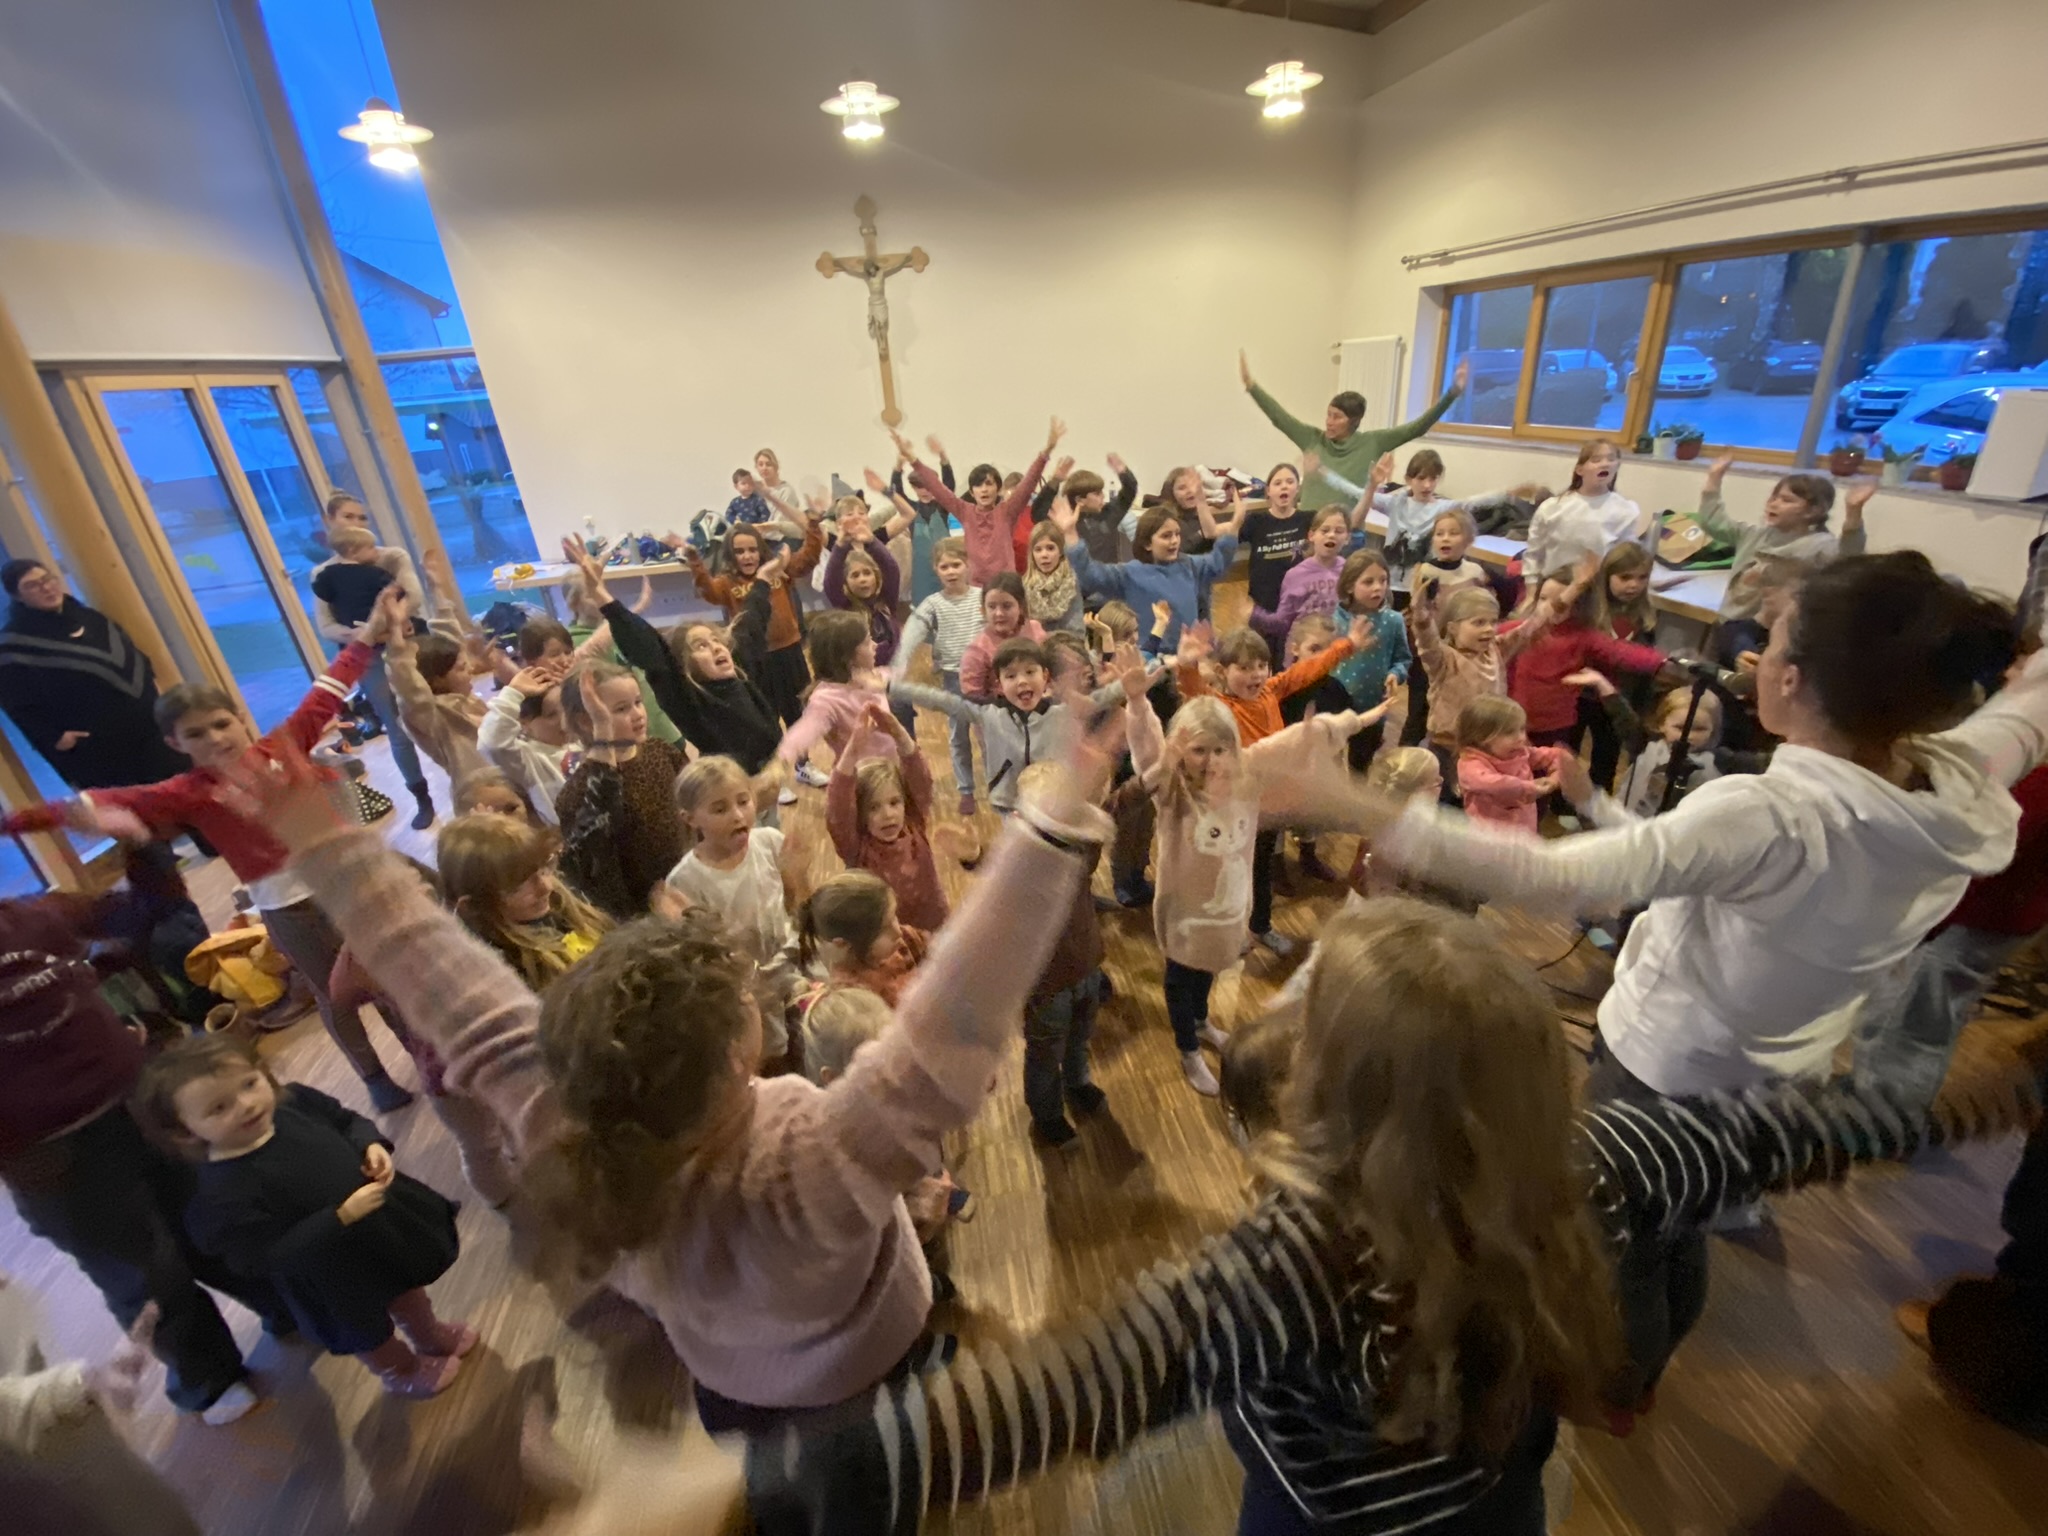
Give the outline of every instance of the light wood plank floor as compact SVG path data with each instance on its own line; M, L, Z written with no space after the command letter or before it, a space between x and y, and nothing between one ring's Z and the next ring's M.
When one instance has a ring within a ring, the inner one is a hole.
M1776 1233L1754 1244L1715 1240L1713 1301L1664 1382L1657 1410L1627 1442L1583 1431L1565 1453L1576 1489L1554 1527L1573 1536L1656 1536L1740 1532L1817 1536L1993 1536L2048 1529L2048 1450L1950 1405L1890 1321L1890 1308L1960 1270L1985 1268L2000 1239L1995 1213L2018 1146L2010 1140L1780 1201ZM630 1305L602 1298L565 1320L511 1262L502 1218L472 1199L462 1211L463 1258L435 1292L444 1313L476 1322L486 1343L445 1398L421 1405L386 1400L356 1364L262 1341L251 1316L229 1309L273 1402L226 1431L179 1419L155 1395L136 1425L140 1442L213 1536L497 1535L537 1513L519 1482L516 1425L528 1394L551 1393L561 1404L560 1440L584 1468L597 1469L623 1428L680 1436L691 1422L687 1380L656 1328ZM952 1166L979 1199L978 1217L948 1240L964 1303L949 1325L972 1340L1029 1331L1104 1301L1125 1277L1225 1226L1242 1207L1247 1179L1215 1106L1183 1085L1167 1032L1147 914L1110 913L1103 920L1117 997L1101 1020L1095 1060L1112 1109L1065 1155L1030 1147L1014 1052L986 1114L963 1138ZM1195 1423L1155 1438L1109 1466L1072 1469L930 1525L957 1533L1106 1532L1127 1536L1221 1536L1234 1528L1238 1471L1213 1423ZM0 1203L0 1267L43 1294L52 1356L104 1357L117 1333L73 1263L30 1236ZM403 1167L452 1193L465 1194L450 1141L423 1104L387 1118ZM315 1020L271 1039L276 1068L367 1107ZM1607 976L1607 962L1584 947L1545 971L1575 1041ZM1257 1010L1288 969L1261 955L1219 984L1217 1016L1226 1025ZM1571 944L1571 931L1529 915L1487 916L1532 963L1551 961ZM1980 1022L1965 1038L1966 1067L2002 1064L2042 1020ZM1306 941L1336 905L1338 892L1317 888L1281 903L1279 927ZM224 918L230 879L217 864L194 880L209 915ZM395 847L430 857L432 836L410 833L402 813L386 823ZM931 719L922 734L941 779L941 813L949 816L944 747ZM406 805L381 743L368 752L375 782ZM822 795L806 789L792 819L817 821ZM411 1080L396 1043L378 1036L388 1063ZM1242 611L1241 587L1221 595L1224 612ZM971 878L947 873L956 900Z

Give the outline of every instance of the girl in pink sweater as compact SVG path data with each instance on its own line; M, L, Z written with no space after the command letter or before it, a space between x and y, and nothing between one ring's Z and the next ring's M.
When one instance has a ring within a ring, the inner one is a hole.
M1015 572L1000 572L986 583L982 592L982 629L964 650L959 671L961 693L975 702L993 702L998 693L992 665L995 652L1006 640L1022 636L1042 643L1046 632L1037 621L1027 617L1028 603L1022 580Z
M875 730L866 706L880 694L866 683L876 676L876 649L866 615L850 611L834 610L816 615L810 622L806 641L813 683L805 696L802 715L786 732L776 752L792 769L806 763L813 748L822 741L839 757L851 751L856 759L895 753L895 742L888 733Z
M756 1079L761 1029L750 969L702 920L647 918L616 929L540 998L431 898L373 830L341 827L302 757L288 772L242 775L240 794L294 853L293 865L412 1026L443 1054L451 1084L489 1104L512 1131L544 1249L541 1262L610 1284L655 1314L696 1383L701 1417L716 1431L846 1399L935 1353L926 1328L932 1286L902 1195L939 1166L939 1138L973 1119L1014 1036L1024 1003L1066 919L1087 855L1113 828L1094 804L1114 762L1101 739L1077 739L1057 785L1022 803L888 1031L825 1090L795 1075Z
M1459 787L1468 818L1537 834L1540 802L1558 788L1558 776L1570 753L1563 746L1530 746L1525 710L1511 699L1490 694L1473 698L1462 710L1457 725Z

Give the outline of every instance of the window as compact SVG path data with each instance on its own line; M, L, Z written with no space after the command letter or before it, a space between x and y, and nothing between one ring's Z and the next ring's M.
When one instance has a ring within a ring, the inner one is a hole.
M371 0L261 0L266 28L333 234L456 577L472 610L493 602L492 570L505 562L536 559L537 551L468 331L425 188L417 171L393 173L369 165L362 146L338 137L372 95L399 104ZM335 487L362 492L313 370L293 370L293 386Z
M1652 284L1649 276L1633 276L1586 283L1557 285L1547 290L1538 359L1531 390L1527 421L1542 425L1587 428L1610 434L1622 431L1627 410L1626 385L1634 369Z
M1711 446L1790 462L1862 438L1869 453L1915 454L1923 470L1981 449L2005 392L2048 389L2048 214L2034 213L1947 230L1926 226L1885 230L1860 253L1847 233L1780 249L1676 252L1617 267L1567 269L1448 292L1439 384L1462 360L1471 366L1472 385L1445 421L1553 440L1588 431L1620 437L1645 450L1658 430L1690 425ZM1839 365L1824 374L1829 354L1839 351ZM1535 358L1524 356L1533 330Z
M1789 452L1798 448L1846 259L1846 251L1836 248L1690 263L1679 268L1666 345L1660 362L1649 430L1683 421L1699 427L1710 442Z
M1980 450L2001 393L2008 388L2048 388L2048 376L2035 370L2048 356L2048 230L1953 236L1937 235L1878 243L1867 253L1852 301L1831 417L1836 439L1862 435L1899 453L1918 451L1924 465Z
M1454 423L1509 427L1515 422L1515 405L1523 367L1527 329L1535 290L1530 284L1516 287L1459 294L1452 302L1449 323L1449 374L1462 361L1471 371L1467 389L1443 419Z
M478 610L492 602L491 571L500 564L539 557L475 356L467 353L429 361L385 363L382 370L465 604Z

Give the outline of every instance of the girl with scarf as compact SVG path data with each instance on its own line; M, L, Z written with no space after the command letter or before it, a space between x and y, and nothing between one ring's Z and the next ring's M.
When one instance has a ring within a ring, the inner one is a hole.
M1041 523L1031 536L1022 580L1026 599L1027 616L1048 631L1065 630L1078 634L1083 632L1083 601L1075 574L1066 557L1059 530L1049 523Z

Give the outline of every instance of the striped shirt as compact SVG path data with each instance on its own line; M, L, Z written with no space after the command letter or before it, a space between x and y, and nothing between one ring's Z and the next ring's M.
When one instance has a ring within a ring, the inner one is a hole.
M1276 1475L1311 1522L1372 1535L1445 1532L1495 1484L1495 1471L1475 1457L1380 1439L1373 1427L1401 1337L1398 1296L1375 1282L1370 1251L1308 1200L1281 1192L1206 1246L1192 1262L1154 1267L1117 1304L1047 1334L960 1352L946 1367L886 1384L818 1420L766 1436L747 1447L747 1479L754 1508L807 1513L814 1531L915 1532L926 1507L949 1506L1035 1474L1066 1455L1111 1456L1149 1430L1231 1403ZM1841 1083L1813 1093L1786 1085L1705 1099L1603 1104L1583 1112L1580 1142L1595 1211L1617 1255L1633 1240L1670 1235L1769 1192L1839 1176L1851 1163L1907 1158L1922 1148L2001 1127L1956 1128L1899 1107L1884 1092Z
M929 641L932 647L934 668L942 672L958 672L968 647L983 629L981 588L971 585L960 597L950 597L942 591L934 593L916 605L904 627L894 660L895 676L905 676L910 658L919 646Z

